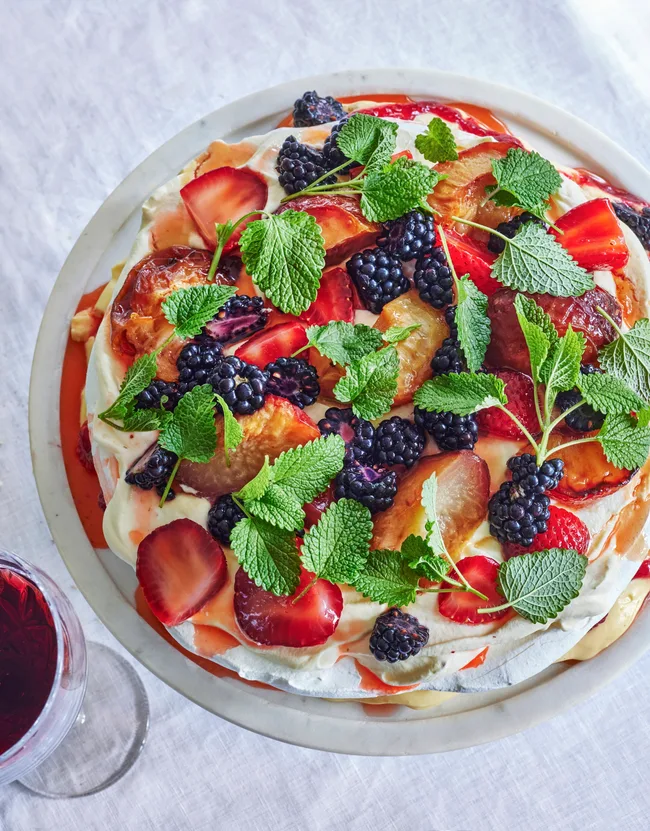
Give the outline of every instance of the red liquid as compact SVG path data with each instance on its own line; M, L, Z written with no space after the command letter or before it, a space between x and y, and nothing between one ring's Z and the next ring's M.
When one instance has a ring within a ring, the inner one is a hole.
M56 635L51 614L40 591L32 584L8 569L0 569L0 755L18 742L32 726L40 714L46 702L53 684L57 659Z

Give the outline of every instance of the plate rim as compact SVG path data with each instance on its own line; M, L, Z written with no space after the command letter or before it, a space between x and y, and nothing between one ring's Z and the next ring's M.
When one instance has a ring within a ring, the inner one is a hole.
M328 94L404 93L474 103L513 117L570 149L577 145L595 173L606 173L610 181L650 199L650 173L626 151L594 127L558 107L533 95L501 85L449 72L403 68L382 68L328 73L294 80L246 95L206 115L172 137L137 166L105 200L83 230L61 268L45 308L34 351L29 392L29 432L33 471L43 511L57 548L77 586L104 625L136 659L167 684L203 708L251 731L292 744L314 749L360 755L414 755L466 748L512 735L569 709L615 678L646 651L650 632L650 614L644 614L626 634L596 658L582 663L508 699L459 713L397 722L379 718L348 719L301 710L260 696L252 687L209 675L159 636L127 602L87 540L70 494L60 448L59 395L62 355L67 341L71 294L77 273L93 271L124 219L123 214L129 195L165 181L178 163L181 149L209 123L212 138L244 127L288 107L306 89L327 89ZM57 418L44 420L41 413L54 411Z

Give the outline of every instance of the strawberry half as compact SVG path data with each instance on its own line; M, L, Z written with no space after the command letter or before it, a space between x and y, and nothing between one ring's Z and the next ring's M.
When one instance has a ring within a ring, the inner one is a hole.
M481 555L461 559L456 566L472 587L486 595L487 601L467 592L452 592L439 595L439 602L438 606L440 614L456 623L476 625L503 618L510 614L510 610L506 609L488 614L479 614L478 610L482 608L489 608L504 604L504 598L498 591L496 585L499 564L491 558ZM444 581L441 588L453 588L450 584Z
M507 409L515 415L529 432L534 436L540 433L540 427L536 412L534 400L534 387L532 379L523 373L512 370L497 370L493 374L504 381L506 394L508 399ZM492 435L516 439L525 439L524 434L506 414L496 407L490 407L479 411L476 415L477 423L480 431Z
M199 231L209 249L216 248L216 238L215 223L223 224L228 220L234 221L248 212L263 209L266 205L268 194L268 185L262 176L247 167L234 168L225 166L212 170L191 181L181 189L180 194L188 210L198 227ZM254 216L239 226L226 245L224 250L229 251L235 246L247 223L257 218Z
M633 579L644 579L650 577L650 557L644 560L640 565L638 570L635 575Z
M491 267L497 257L485 247L480 245L475 241L466 236L462 236L451 230L445 229L451 259L457 274L460 277L467 274L481 292L487 296L493 294L503 286L491 275Z
M224 587L227 577L227 563L222 548L202 526L189 519L177 519L154 530L144 538L138 547L136 573L146 599L156 617L166 626L175 626L190 618Z
M598 270L615 270L625 266L629 258L629 253L621 226L617 219L609 199L599 198L579 205L569 211L557 220L556 225L563 233L559 234L553 231L558 242L567 250L580 266L589 271Z
M305 530L318 522L323 514L334 500L333 487L330 485L324 492L320 494L310 503L304 505L305 517Z
M248 363L253 364L263 369L269 363L280 357L289 357L299 349L307 345L308 341L304 324L297 321L278 324L258 333L252 337L236 350L235 355Z
M239 627L246 636L257 644L302 648L322 644L333 634L338 625L343 606L342 592L338 586L322 579L317 580L311 589L296 604L292 602L315 576L311 573L302 569L299 586L293 596L277 596L258 587L241 567L235 577L234 611Z
M316 299L307 310L300 315L300 319L309 325L324 325L331 321L354 322L354 312L352 286L350 278L346 270L336 267L324 270Z
M527 547L510 543L503 544L504 555L506 559L523 554L554 548L574 549L580 554L586 555L591 541L589 530L583 521L576 514L551 504L547 531L536 536L532 544Z

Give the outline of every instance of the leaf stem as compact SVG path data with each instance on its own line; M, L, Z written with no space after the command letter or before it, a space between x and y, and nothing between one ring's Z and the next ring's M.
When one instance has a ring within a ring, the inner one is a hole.
M538 444L531 434L518 418L502 404L496 404L495 406L509 416L516 426L520 429L537 454L539 451L539 446Z
M507 243L512 243L512 239L498 231L487 226L469 220L454 216L450 217L453 221L468 225L477 229L485 231L498 237L505 241Z
M569 414L577 409L581 406L588 402L582 397L576 404L568 408L559 415L548 427L548 433L552 432L555 427Z
M533 374L533 379L534 399L535 409L540 429L543 433L545 426L542 415L539 400L539 389L538 384Z
M512 607L512 603L508 602L495 607L485 608L475 610L480 614L485 614L492 613L504 610Z
M313 587L316 583L319 578L316 574L313 579L309 583L300 593L297 597L292 600L292 605L297 604Z
M213 282L224 247L232 236L236 228L244 221L252 216L256 215L264 212L256 211L251 211L240 217L228 227L228 223L223 224L221 228L228 229L219 234L218 230L218 223L215 223L215 230L217 237L217 246L215 250L207 277L207 282Z
M596 309L612 326L618 334L621 338L624 334L618 325L608 313L601 307L597 305Z
M179 456L171 472L162 495L159 503L159 507L163 508L167 498L172 486L172 484L178 471L182 459L183 458Z
M240 509L245 515L248 519L252 519L251 515L246 508L244 502L237 496L233 493L231 496L233 501Z
M598 441L598 436L594 436L589 438L583 439L579 439L568 442L558 445L554 447L546 454L545 459L560 451L572 446Z
M350 160L347 160L340 165L324 173L306 188L294 194L287 194L280 202L285 203L304 195L307 195L318 190L320 183L330 176L343 172L343 168L349 166ZM357 180L361 174L354 179L346 182L337 182L323 187L328 189L340 185L348 185L352 182Z
M447 262L453 277L456 291L456 302L458 299L458 287L459 281L450 253L445 233L441 225L439 224L437 229L441 244L442 245Z
M298 349L293 353L292 353L290 357L295 357L305 351L313 347L311 343L308 343L302 347Z

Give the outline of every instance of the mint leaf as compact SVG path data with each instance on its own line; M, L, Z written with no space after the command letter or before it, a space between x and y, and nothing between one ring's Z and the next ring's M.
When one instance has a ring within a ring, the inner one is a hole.
M435 582L442 581L450 570L450 562L442 556L435 554L426 542L421 537L411 534L404 541L401 548L401 553L410 567L426 578Z
M650 426L639 424L636 419L625 413L607 415L597 438L607 459L618 468L633 470L642 466L646 462L650 449Z
M381 347L383 342L382 333L378 330L363 324L354 324L341 321L333 321L325 325L308 327L306 332L309 343L323 355L336 364L343 366L353 363Z
M245 507L248 512L273 525L286 530L298 530L303 527L305 516L301 501L289 492L271 482L259 497L245 500Z
M487 312L488 299L476 286L468 275L464 275L456 282L457 292L457 306L455 316L459 341L469 369L473 372L477 372L481 368L490 339L491 333L491 324Z
M578 374L577 385L586 401L598 412L609 414L623 413L628 415L632 412L638 413L646 408L647 404L635 393L629 388L625 382L612 375L596 373L589 375Z
M549 550L513 557L499 566L497 584L498 590L508 601L501 608L511 607L521 616L534 623L543 624L554 618L578 595L583 582L588 561L586 557L571 549L554 548ZM487 612L491 609L481 609L480 612Z
M345 443L338 434L316 439L304 445L284 451L276 460L271 469L272 484L279 486L302 504L308 503L325 490L331 481L342 468L345 454Z
M443 119L434 116L429 123L426 132L415 137L415 147L428 161L434 163L458 160L458 154L455 140L451 129Z
M235 495L239 499L246 502L261 498L269 486L271 481L271 473L268 455L266 456L263 465L254 478L241 488Z
M520 148L510 148L504 158L492 160L492 170L498 186L489 193L489 197L499 205L516 205L530 212L539 213L545 206L549 197L562 186L562 178L553 165L537 153L524 150Z
M631 330L625 333L621 333L617 339L602 348L599 353L599 361L602 368L623 381L632 389L645 400L650 400L650 319L641 319L635 323Z
M534 293L546 293L556 296L578 296L593 288L595 284L592 276L577 264L562 245L561 245L537 223L530 222L523 225L513 239L507 241L505 249L492 266L492 274L502 284L516 290Z
M216 399L222 411L224 422L224 453L227 466L230 466L229 451L236 449L243 439L243 429L229 408L222 396L217 394Z
M380 170L371 170L364 180L360 205L364 216L372 222L384 222L398 218L416 208L421 208L426 197L430 194L439 180L438 174L427 166L404 157L400 157Z
M294 593L298 585L300 577L300 559L296 544L294 532L279 529L257 518L253 519L245 518L237 523L231 533L231 546L241 565L256 585L276 595L290 595Z
M171 417L166 420L159 435L158 443L164 448L174 453L179 457L197 463L208 463L215 454L217 440L214 409L215 405L214 391L209 384L197 386L182 396Z
M437 377L424 383L414 396L414 404L430 412L452 412L458 415L467 415L484 408L508 403L504 382L495 376L488 374L479 374L461 373Z
M146 354L137 359L128 369L120 387L118 396L113 404L98 416L104 421L116 419L121 420L127 415L127 407L141 391L147 388L156 375L157 369L157 352Z
M569 326L564 336L560 337L540 369L539 374L541 380L547 387L551 394L571 389L575 386L580 374L580 366L585 347L585 338L583 334L575 331Z
M398 124L377 117L365 114L353 114L343 126L338 135L336 142L338 148L344 156L365 166L369 169L382 167L389 162L395 149L398 129Z
M123 419L123 425L121 429L126 432L145 432L149 431L160 430L164 424L168 419L173 417L172 413L162 408L154 409L136 409L132 401L126 408L126 413Z
M394 346L389 346L377 352L370 353L349 366L345 376L339 380L334 388L334 396L343 403L352 402L352 409L358 417L370 420L378 418L389 411L397 391L397 380L400 364L398 354Z
M356 578L354 585L357 591L373 601L391 606L406 606L414 602L417 596L417 589L419 581L419 575L408 564L399 552L388 550L374 550L369 553L367 561Z
M531 299L519 293L515 299L515 309L529 352L532 374L535 381L541 382L540 371L549 353L556 346L558 339L558 334L549 316Z
M312 526L305 535L301 551L303 566L320 578L336 583L344 583L353 584L367 559L373 531L372 519L368 509L355 500L347 499L340 499L329 506L316 525Z
M182 339L192 338L199 334L207 322L211 321L219 310L236 292L235 287L215 284L206 284L177 289L162 302L162 309L168 322L175 326L175 335Z
M240 246L244 265L254 281L276 307L287 313L296 315L306 310L316 298L325 261L325 250L323 237L319 226L314 217L304 212L288 209L282 213L270 215L265 220L254 220L247 225L240 239Z
M440 556L447 555L446 546L443 539L437 515L437 476L433 472L430 477L423 483L421 494L421 504L424 509L427 520L425 526L427 534L427 543L435 555Z
M394 344L406 340L412 333L420 328L422 324L416 323L404 327L394 326L389 327L382 335L383 341L390 344Z

